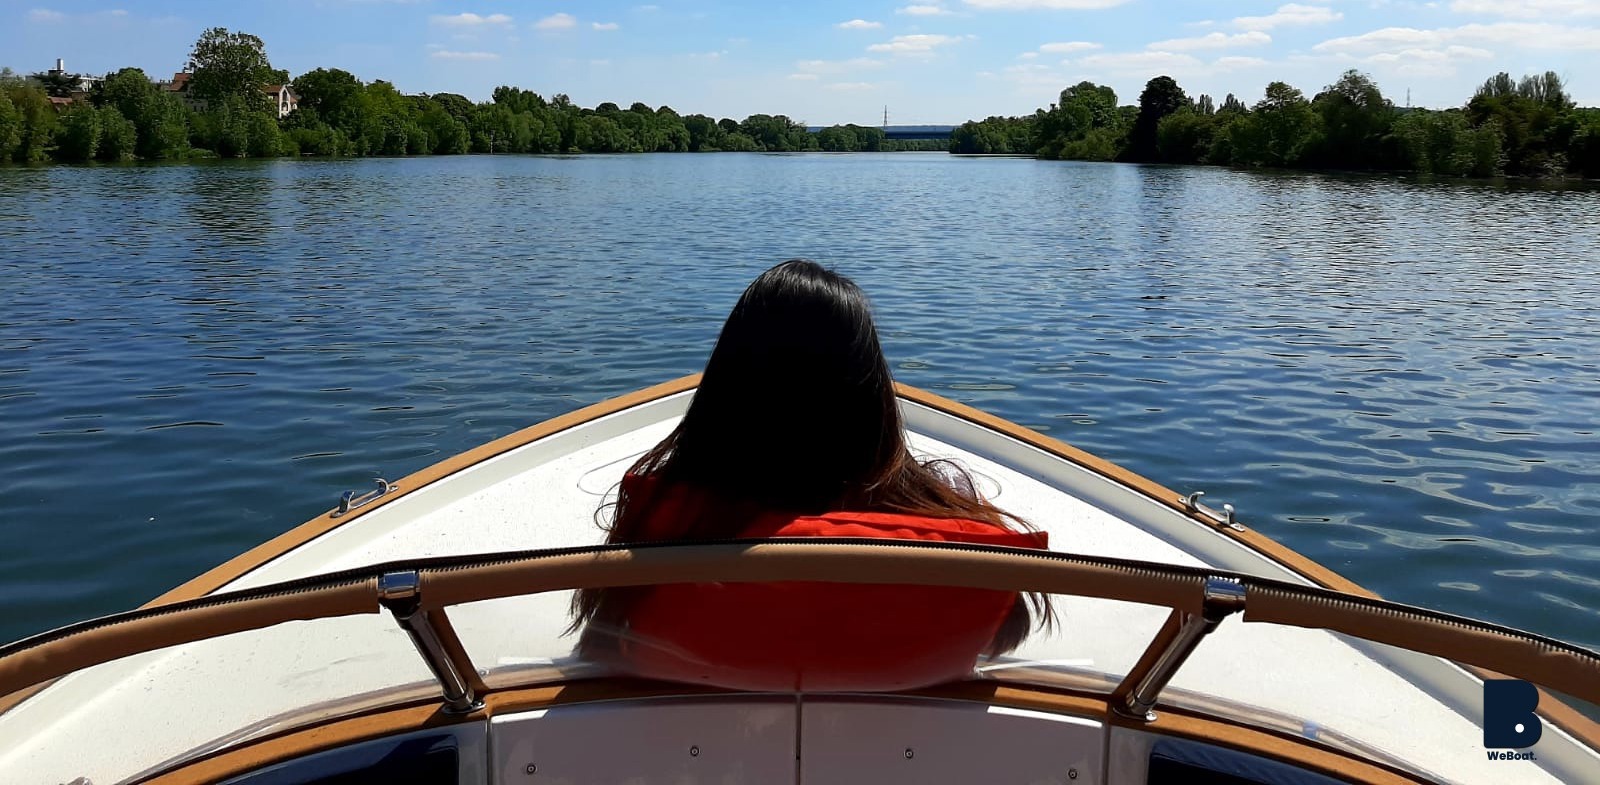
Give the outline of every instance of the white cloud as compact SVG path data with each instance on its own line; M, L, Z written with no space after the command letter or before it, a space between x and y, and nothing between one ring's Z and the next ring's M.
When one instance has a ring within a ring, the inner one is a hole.
M1001 78L1014 84L1023 90L1034 91L1046 87L1053 93L1060 90L1061 86L1072 83L1069 74L1041 64L1028 63L1009 66L1004 69L1000 75Z
M32 8L25 15L25 19L30 23L51 24L69 23L77 25L113 23L122 22L130 18L131 14L128 10L115 8L96 11L71 14L47 8Z
M608 22L604 23L598 22L593 22L591 25L592 29L599 31L614 31L619 29L619 24L614 22Z
M1449 9L1458 13L1489 15L1530 19L1546 19L1554 17L1571 17L1600 16L1600 0L1454 0Z
M1399 27L1384 28L1360 35L1334 38L1315 45L1312 50L1322 53L1361 56L1387 52L1396 53L1409 49L1442 50L1451 45L1470 46L1475 44L1503 46L1512 41L1517 47L1529 50L1600 50L1600 28L1589 28L1543 23L1501 22L1490 24L1472 24L1456 27L1425 30Z
M863 91L876 89L877 85L866 82L845 82L843 83L831 83L823 85L824 89L839 91Z
M1256 30L1232 35L1219 32L1213 32L1202 36L1176 39L1154 42L1148 45L1147 49L1170 51L1188 51L1208 49L1221 49L1245 46L1254 46L1270 44L1272 40L1269 34Z
M608 66L612 63L609 59L593 59L589 61L589 65L596 66Z
M1030 60L1035 59L1039 56L1039 52L1035 51L1023 52L1017 56L1017 59Z
M935 48L954 44L964 40L962 36L935 34L913 34L896 36L888 42L868 46L869 51L897 54L931 54Z
M1109 8L1124 4L1130 0L964 0L967 5L984 10L1092 10Z
M543 30L561 30L573 28L577 25L577 20L573 15L565 13L557 13L541 19L533 25L534 29Z
M1444 30L1424 30L1412 28L1391 27L1372 31L1361 35L1338 37L1321 42L1313 47L1315 51L1338 54L1361 54L1390 49L1409 47L1442 45L1450 33Z
M865 69L876 68L885 65L884 61L862 57L845 60L811 60L797 61L795 65L797 71L818 74L841 74L853 72Z
M1401 62L1410 60L1433 61L1437 62L1458 59L1486 59L1493 56L1492 52L1478 48L1452 45L1439 50L1415 49L1408 49L1397 52L1388 52L1376 54L1368 58L1368 62Z
M1192 70L1200 68L1204 65L1199 59L1189 54L1159 51L1097 54L1084 57L1077 61L1078 65L1085 68L1097 68L1115 72L1130 72L1146 75L1172 71Z
M500 55L496 53L479 51L453 51L440 49L431 52L429 56L435 59L469 61L483 61L499 59Z
M1449 28L1425 29L1395 27L1379 29L1360 35L1329 39L1311 48L1315 53L1347 62L1359 63L1411 76L1426 77L1446 77L1458 74L1458 65L1486 60L1495 54L1489 47L1497 49L1510 45L1525 51L1600 51L1600 29L1545 23L1502 22L1491 24L1472 24Z
M1385 52L1369 56L1362 61L1373 66L1393 68L1397 73L1411 76L1442 77L1456 75L1458 63L1489 58L1493 56L1491 52L1478 48L1453 45L1440 49L1407 49L1396 52Z
M722 50L718 51L713 51L697 53L692 53L688 55L691 59L706 60L717 60L728 53L727 50Z
M1266 65L1267 61L1263 58L1242 56L1225 56L1217 59L1211 64L1218 70L1227 71L1258 67Z
M818 74L814 73L790 73L787 78L791 80L802 81L813 81L819 78Z
M506 25L512 23L513 19L508 15L499 13L491 14L485 16L468 12L464 12L456 15L434 15L430 17L430 22L436 25L456 27L477 27L489 25Z
M1096 50L1102 48L1101 44L1097 43L1081 41L1074 41L1070 42L1059 42L1042 44L1037 50L1041 52L1053 54L1064 54Z
M901 7L896 9L895 13L904 15L923 16L950 15L951 12L937 5L927 4L914 4Z
M877 29L883 27L882 23L875 21L870 21L858 18L834 25L839 29L856 30Z
M1343 14L1328 7L1297 4L1292 3L1281 6L1272 14L1264 16L1242 17L1235 18L1233 22L1236 26L1251 30L1265 30L1283 26L1301 26L1323 24L1337 21L1343 18Z

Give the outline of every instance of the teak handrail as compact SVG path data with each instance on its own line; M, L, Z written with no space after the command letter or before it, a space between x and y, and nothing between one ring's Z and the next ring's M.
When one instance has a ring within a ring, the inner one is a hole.
M1600 705L1600 654L1536 634L1373 598L1217 570L1033 550L945 543L810 538L569 548L428 559L386 564L151 607L65 627L0 647L0 696L125 656L293 621L380 612L379 579L409 570L418 574L417 606L444 615L449 605L560 590L696 582L802 581L963 587L1018 592L1044 592L1164 606L1185 614L1204 614L1208 579L1232 580L1244 588L1244 621L1274 623L1333 631L1493 670Z

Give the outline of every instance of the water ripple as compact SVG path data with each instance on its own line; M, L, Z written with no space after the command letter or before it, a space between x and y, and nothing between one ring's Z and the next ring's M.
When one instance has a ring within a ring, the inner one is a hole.
M837 265L870 292L897 376L1075 443L1174 488L1234 503L1245 521L1382 594L1596 645L1600 587L1600 277L1600 192L1408 183L1402 180L907 155L511 157L0 169L0 251L0 511L10 547L0 552L0 640L131 606L331 506L340 491L408 472L543 418L700 368L735 296L756 273L780 259L803 255Z

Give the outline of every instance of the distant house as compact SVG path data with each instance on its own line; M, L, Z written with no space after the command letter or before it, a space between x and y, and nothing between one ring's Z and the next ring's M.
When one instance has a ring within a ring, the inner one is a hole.
M298 99L290 86L285 84L283 85L268 85L262 89L272 100L277 110L277 116L281 119L295 110L298 105Z
M78 74L70 74L66 72L63 58L57 58L55 68L46 72L49 77L56 80L61 80L73 94L80 94L87 95L95 86L103 81L103 77L97 77Z
M34 78L42 81L46 89L50 94L50 102L57 111L63 111L75 104L87 103L92 89L104 80L103 78L69 73L65 70L64 59L57 57L55 67L41 74L35 74Z
M189 72L177 72L171 80L156 82L157 86L166 91L178 94L188 106L197 111L204 111L206 104L205 100L194 97L189 90L193 74ZM298 98L289 85L266 85L261 90L267 96L279 119L283 118L298 107Z
M207 102L194 96L189 92L190 82L193 75L191 72L178 72L169 80L159 81L155 83L157 87L167 92L177 94L188 107L196 111L204 111Z

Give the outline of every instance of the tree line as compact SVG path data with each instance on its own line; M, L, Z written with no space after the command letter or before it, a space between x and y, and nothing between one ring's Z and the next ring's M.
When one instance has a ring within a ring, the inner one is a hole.
M1119 106L1113 89L1085 81L1062 91L1058 102L1025 117L994 117L961 125L952 134L950 152L1028 154L1050 159L1413 172L1452 176L1600 177L1600 109L1575 107L1558 75L1550 72L1517 80L1503 72L1485 81L1463 107L1444 110L1396 107L1370 77L1352 70L1308 100L1301 91L1281 81L1268 84L1263 98L1249 107L1230 93L1218 107L1208 94L1192 100L1168 75L1149 80L1136 106Z
M52 72L23 77L0 68L0 161L171 159L201 157L341 156L494 153L950 150L956 153L1026 154L1051 159L1418 172L1455 176L1600 177L1600 109L1576 107L1554 72L1516 80L1503 72L1487 80L1464 106L1441 111L1396 107L1369 77L1351 70L1310 99L1283 81L1269 84L1262 99L1248 106L1230 93L1219 106L1208 95L1192 99L1167 75L1149 80L1136 105L1120 105L1112 88L1085 81L1061 91L1059 101L1030 115L966 122L946 140L889 140L881 129L845 124L813 132L785 115L754 114L739 121L635 103L625 110L611 102L584 109L560 93L550 98L512 86L496 87L490 101L476 102L454 93L406 95L384 80L365 82L345 70L320 68L294 78L272 67L260 38L215 27L204 32L188 55L184 95L154 83L138 68L125 68L97 81L85 97L76 93L82 77ZM288 83L298 98L298 108L280 118L264 87Z
M71 97L82 77L42 72L25 77L0 69L0 160L17 162L203 158L208 157L339 156L506 153L752 152L946 150L948 140L891 140L878 128L842 124L813 132L785 115L754 114L740 121L697 114L681 116L671 108L635 103L625 110L610 102L582 109L561 93L550 98L511 86L495 88L490 101L476 103L456 93L406 95L384 80L365 82L345 70L320 68L292 79L271 65L260 37L213 27L200 37L187 59L187 99L155 83L139 68L124 68L95 83L84 100L59 111L50 99ZM298 108L281 118L263 88L288 83L298 98Z

